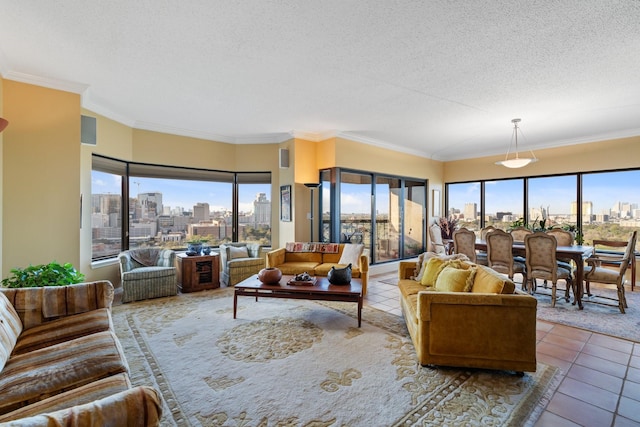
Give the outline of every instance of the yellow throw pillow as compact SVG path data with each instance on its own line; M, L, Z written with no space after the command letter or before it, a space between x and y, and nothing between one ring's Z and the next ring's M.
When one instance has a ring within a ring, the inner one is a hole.
M468 292L472 284L472 277L475 273L474 269L458 269L447 265L440 273L437 278L435 286L436 290L444 292Z
M428 260L427 264L420 283L426 286L434 286L438 275L441 269L441 267L446 261L438 257L433 257Z
M513 293L515 286L512 281L487 267L482 266L478 266L477 271L471 291L473 293Z

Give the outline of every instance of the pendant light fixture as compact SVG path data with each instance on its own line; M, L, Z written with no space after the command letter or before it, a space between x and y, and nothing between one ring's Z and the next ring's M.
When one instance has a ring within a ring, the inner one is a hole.
M496 162L495 164L504 166L508 168L520 168L526 166L531 163L537 162L538 160L533 152L534 151L529 150L531 157L520 157L518 147L518 134L519 128L518 124L522 120L519 118L515 118L510 121L514 124L514 127L510 145L505 157L505 160ZM509 159L514 143L515 140L515 156Z

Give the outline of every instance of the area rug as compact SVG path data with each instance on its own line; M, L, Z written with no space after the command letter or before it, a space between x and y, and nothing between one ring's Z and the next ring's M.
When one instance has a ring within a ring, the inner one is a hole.
M596 304L590 301L606 301L602 299L583 296L583 310L579 310L578 305L572 305L573 295L569 303L562 299L558 300L555 307L551 307L551 296L535 294L538 300L537 317L542 320L588 330L633 341L640 342L640 292L637 288L633 293L627 286L626 297L628 305L623 315L616 306L608 306ZM592 284L593 294L602 296L615 297L617 292L612 289L599 288ZM618 302L608 301L610 305Z
M228 288L114 306L114 326L127 356L133 384L152 384L162 393L164 404L162 426L401 426L532 425L546 405L556 385L556 368L539 363L537 372L518 377L511 372L422 367L417 362L414 349L403 321L400 317L368 307L364 308L362 327L357 327L356 304L314 302L299 300L239 298L237 319L233 319L233 290Z

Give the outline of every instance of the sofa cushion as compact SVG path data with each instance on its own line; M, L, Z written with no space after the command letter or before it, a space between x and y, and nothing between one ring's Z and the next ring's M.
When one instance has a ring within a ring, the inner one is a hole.
M115 334L109 330L89 335L23 354L11 357L7 362L0 378L0 413L11 411L20 407L112 375L128 371L126 360Z
M400 292L402 298L405 298L410 295L415 294L426 289L425 286L413 280L407 279L403 279L398 282L398 288Z
M18 420L10 425L15 426L44 427L55 426L75 427L96 426L154 426L159 425L162 413L162 403L159 393L151 387L145 386L139 386L81 405L75 406L57 411L38 415Z
M101 399L126 390L132 387L128 377L126 373L120 373L85 385L50 397L36 402L6 414L0 415L0 423L8 421L63 409L78 405L89 403L95 400Z
M65 317L48 322L23 331L18 340L13 353L14 355L21 354L67 341L94 333L109 330L111 325L111 318L109 309L104 308Z
M226 247L227 253L227 258L228 260L232 260L238 258L249 258L249 254L248 249L246 246L234 247L236 246L228 246Z
M471 292L476 293L492 293L513 294L515 290L515 284L507 277L498 273L486 266L478 265Z
M145 280L150 279L161 278L171 276L175 276L176 272L175 267L141 267L129 272L124 272L122 275L125 280Z
M4 294L0 293L0 370L1 372L15 347L23 328L23 326L19 316L12 305Z
M319 264L315 262L287 262L284 264L278 265L277 268L279 268L284 275L293 275L302 273L307 272L312 275L315 275L315 269Z
M294 252L285 252L285 263L294 262L312 262L317 264L321 264L323 259L322 257L323 253L311 252L302 253Z
M343 246L342 253L338 262L338 264L348 265L349 264L355 265L359 265L359 259L364 249L364 244L344 244Z
M475 274L475 269L470 268L468 269L459 269L452 266L446 266L439 274L435 284L435 288L437 291L450 292L468 292L471 288L473 284L473 277Z

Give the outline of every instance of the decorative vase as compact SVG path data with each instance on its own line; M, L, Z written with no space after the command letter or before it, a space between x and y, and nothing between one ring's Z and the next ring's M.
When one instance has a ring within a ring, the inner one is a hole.
M259 271L258 275L258 279L264 284L278 284L282 277L282 273L280 269L272 267L268 267L270 268L265 268Z
M352 278L352 264L350 264L343 268L336 269L335 267L331 267L327 275L327 278L330 283L336 285L345 285L350 283Z
M194 252L198 255L200 255L203 247L203 244L201 243L188 243L188 251L190 252Z

